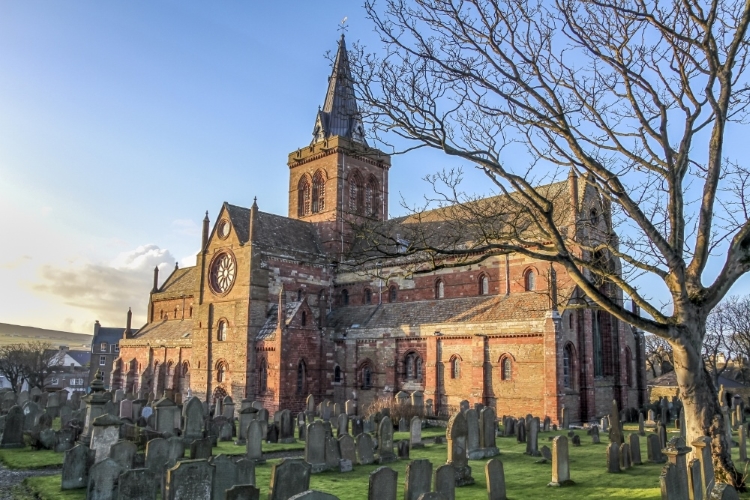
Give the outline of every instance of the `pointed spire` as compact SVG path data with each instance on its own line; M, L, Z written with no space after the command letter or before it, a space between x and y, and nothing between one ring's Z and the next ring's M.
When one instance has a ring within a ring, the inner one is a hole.
M359 112L355 95L344 35L342 32L337 53L334 62L323 107L318 109L313 135L313 144L333 136L341 136L362 144L368 145L364 135L364 129L361 117Z
M158 289L158 280L159 270L158 265L154 267L153 282L153 287L152 291L157 293Z
M254 199L253 204L251 208L255 210L259 209L258 208L257 201L257 195Z
M208 212L207 210L203 221L202 236L202 242L201 251L205 251L208 240L209 230L210 221L208 216Z

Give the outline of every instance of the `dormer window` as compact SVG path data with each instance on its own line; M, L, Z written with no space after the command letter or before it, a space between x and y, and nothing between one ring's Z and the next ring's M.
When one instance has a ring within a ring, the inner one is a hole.
M100 351L103 352L107 352L108 348L108 343L104 342L101 342L100 347Z

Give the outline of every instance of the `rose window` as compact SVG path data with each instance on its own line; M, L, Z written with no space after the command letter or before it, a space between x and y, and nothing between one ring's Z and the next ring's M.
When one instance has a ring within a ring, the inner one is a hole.
M229 291L234 281L236 274L236 264L234 259L229 253L224 253L215 258L211 268L211 284L214 291L218 293L225 293Z

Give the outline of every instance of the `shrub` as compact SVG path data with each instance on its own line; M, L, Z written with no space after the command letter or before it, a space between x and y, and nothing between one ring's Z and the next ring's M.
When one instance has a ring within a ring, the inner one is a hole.
M390 417L395 426L401 418L405 418L408 423L415 415L423 419L424 409L415 407L410 402L400 403L394 398L381 398L372 402L364 409L363 414L364 418L369 418L370 415L380 412L386 408L390 410Z

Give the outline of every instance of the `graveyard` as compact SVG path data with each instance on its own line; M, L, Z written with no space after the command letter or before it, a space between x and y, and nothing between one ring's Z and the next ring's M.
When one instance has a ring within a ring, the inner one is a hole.
M26 478L13 494L19 498L95 500L166 499L342 499L523 499L527 498L592 499L606 498L655 499L710 498L696 494L706 480L715 499L750 498L713 483L707 442L695 442L697 459L688 461L691 448L684 446L679 413L670 418L664 403L659 416L652 410L629 423L613 401L612 412L593 425L570 426L563 411L560 428L547 416L497 417L492 408L462 403L447 421L432 414L417 392L408 401L402 393L395 406L360 416L354 400L342 405L308 398L307 410L293 417L288 409L270 416L259 402L244 400L237 406L228 396L213 408L195 398L173 401L169 397L136 399L136 395L106 392L94 381L91 394L65 401L48 395L30 394L20 407L7 393L2 396L5 414L1 418L0 460L7 469L44 472ZM747 467L745 410L739 406L731 414L734 459Z

